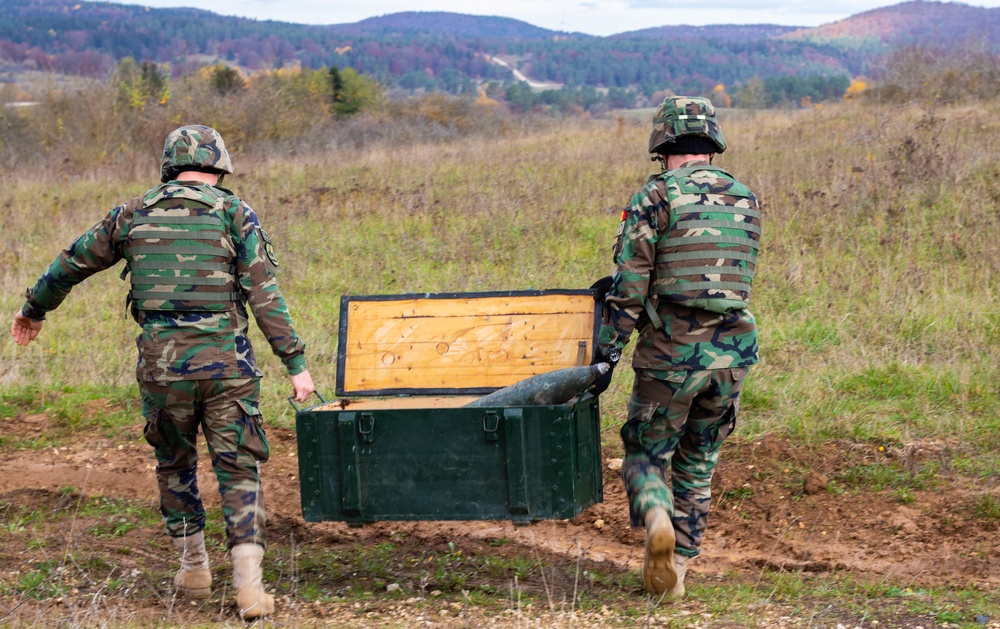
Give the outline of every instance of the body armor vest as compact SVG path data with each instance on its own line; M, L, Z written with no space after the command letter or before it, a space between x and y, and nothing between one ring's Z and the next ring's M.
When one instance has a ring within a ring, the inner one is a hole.
M241 295L236 289L235 256L225 219L225 193L207 185L189 186L165 184L151 190L144 196L142 206L136 210L124 254L127 261L125 273L131 272L131 290L128 297L137 310L218 312L233 310Z
M669 189L672 183L678 187L680 194L671 204L670 211L673 228L658 241L656 247L656 278L650 292L661 300L720 313L744 309L749 305L751 287L761 231L760 213L756 199L752 192L723 169L710 166L693 166L660 174ZM707 176L693 177L701 171Z

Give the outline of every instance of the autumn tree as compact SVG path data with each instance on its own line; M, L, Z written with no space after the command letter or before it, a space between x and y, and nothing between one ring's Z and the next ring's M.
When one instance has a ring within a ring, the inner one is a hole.
M238 69L222 64L217 64L212 70L210 76L210 82L214 90L220 95L225 96L243 90L245 86L245 81Z
M119 102L132 109L144 109L148 103L153 102L159 105L166 104L170 97L170 90L168 78L157 64L146 61L140 65L132 57L127 57L119 63L115 73L114 81L117 86Z
M374 79L360 74L353 68L338 69L332 66L329 72L333 114L338 117L346 117L357 113L362 110L376 105L382 100L382 88Z

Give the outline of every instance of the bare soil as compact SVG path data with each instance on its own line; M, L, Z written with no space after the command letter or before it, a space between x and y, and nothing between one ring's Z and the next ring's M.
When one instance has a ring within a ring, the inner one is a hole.
M1000 586L1000 535L996 520L975 507L998 499L996 480L960 476L948 466L955 453L953 444L925 443L898 448L839 443L801 445L770 439L727 443L714 482L714 503L702 555L692 565L687 582L694 586L722 580L758 578L764 569L814 573L847 572L872 582L896 582L915 587L954 587L993 590ZM224 592L228 567L220 539L212 541L212 561L219 591L205 605L172 598L169 577L176 568L173 552L154 517L120 534L110 534L106 515L85 515L79 507L84 498L102 496L157 510L154 459L137 426L113 438L92 433L60 448L5 451L0 467L0 624L80 626L123 623L241 623ZM541 564L610 575L627 584L629 573L641 570L644 532L629 527L626 500L615 467L615 445L605 450L604 500L571 520L515 526L508 522L385 522L354 529L340 523L309 523L301 515L294 431L271 428L272 457L263 470L272 545L336 552L391 540L412 556L447 549L533 559ZM477 610L462 586L449 589L403 567L389 580L401 586L394 596L379 598L383 583L364 576L375 596L363 603L313 604L293 595L281 597L274 624L333 624L408 626L415 620L440 626L467 626L504 621L491 610ZM72 588L53 599L18 594L12 585L42 562L61 562L63 575L77 574ZM54 428L48 416L40 415L5 419L3 433L25 439L49 434ZM547 581L542 573L524 577L517 587L552 595L553 588L575 589L579 584L556 582L555 568ZM881 488L857 481L859 469L898 471L903 486ZM618 624L614 609L572 614L572 626ZM198 478L208 507L218 507L217 486L204 456ZM15 518L34 510L56 513L75 510L75 517L21 525ZM131 574L133 595L99 599L111 576L127 580ZM352 586L353 575L346 571L323 580L334 594ZM674 606L672 613L702 614L704 603L690 599ZM275 557L272 549L266 561L281 563L281 575L296 575L287 557ZM641 579L617 589L642 601ZM509 578L484 575L501 591L513 588ZM444 589L443 605L418 605L406 613L404 607L439 596ZM921 484L914 479L933 462L938 472ZM880 626L918 626L901 621Z

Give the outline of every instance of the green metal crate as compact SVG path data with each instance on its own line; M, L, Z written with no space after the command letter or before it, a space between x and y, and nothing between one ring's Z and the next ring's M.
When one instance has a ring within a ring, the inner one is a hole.
M334 520L356 524L386 520L532 520L570 518L603 499L599 402L588 392L562 405L485 408L463 408L464 403L535 374L589 363L600 318L589 291L556 290L495 293L342 297L337 384L338 399L297 411L296 420L303 515L309 521Z

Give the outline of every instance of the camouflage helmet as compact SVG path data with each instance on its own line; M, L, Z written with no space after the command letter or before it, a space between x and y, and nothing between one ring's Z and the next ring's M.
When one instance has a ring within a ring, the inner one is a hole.
M653 118L653 127L649 141L649 152L655 156L672 153L700 153L704 152L721 153L726 150L727 145L717 119L714 106L707 98L697 97L667 96L657 109ZM690 146L701 150L687 150ZM679 142L678 138L687 138Z
M234 173L231 160L221 135L213 128L201 125L187 125L173 131L166 137L161 162L161 182L165 183L173 179L181 172L187 170L217 173L221 175Z

